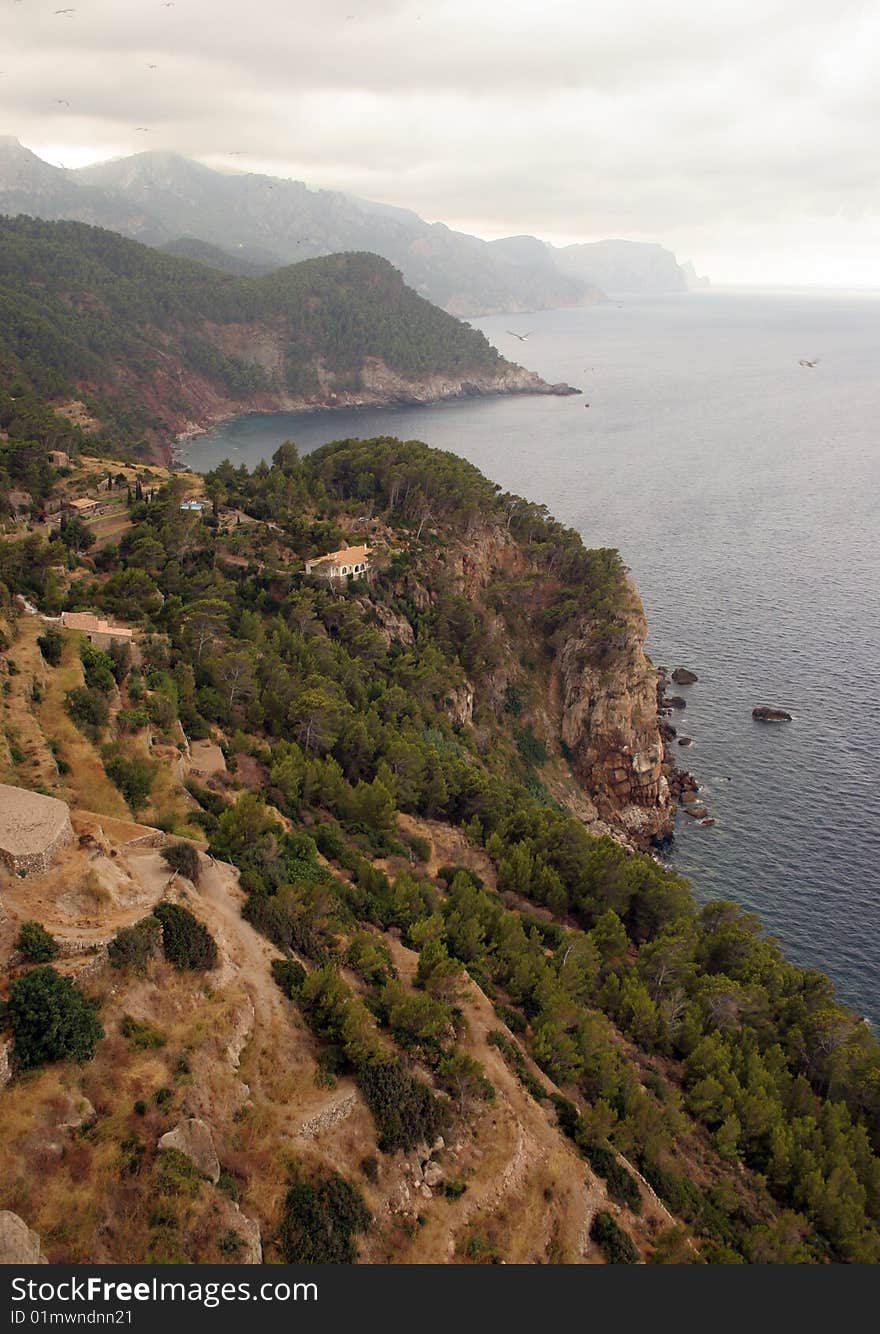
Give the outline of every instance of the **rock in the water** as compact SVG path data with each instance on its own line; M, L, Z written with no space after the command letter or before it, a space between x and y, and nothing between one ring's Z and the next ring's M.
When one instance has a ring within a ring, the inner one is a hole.
M0 1265L48 1264L42 1252L40 1238L17 1214L5 1210L0 1212Z
M694 789L687 789L682 792L681 799L682 804L686 805L698 803L699 799Z
M680 685L690 685L698 682L698 676L693 672L683 666L679 666L672 672L671 677L672 681Z
M664 697L663 703L664 707L671 709L684 709L686 706L686 701L682 697L673 695Z
M708 811L704 806L697 804L690 804L683 807L686 814L701 822L710 817Z
M158 1145L159 1149L175 1149L182 1153L192 1161L201 1174L216 1184L220 1175L220 1163L215 1149L210 1125L198 1118L189 1118L180 1122L173 1130L166 1133L160 1138Z
M713 827L716 823L716 818L708 816L701 819L699 822L700 827L705 828Z
M752 718L756 720L768 722L783 722L792 721L792 715L781 709L774 708L769 706L756 706L752 712Z
M678 738L678 745L683 746L690 746L693 742L691 737L683 735Z

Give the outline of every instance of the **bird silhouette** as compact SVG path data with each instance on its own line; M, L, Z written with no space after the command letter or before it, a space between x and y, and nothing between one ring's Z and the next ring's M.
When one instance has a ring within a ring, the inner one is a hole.
M136 132L149 132L149 127L136 127Z
M57 98L55 100L56 104L64 105L64 106L68 107L71 105L67 99Z
M77 9L70 7L66 8L58 9L53 12L57 15L69 15L75 13Z
M534 331L529 331L523 334L517 333L514 331L507 330L506 332L512 336L517 338L521 341L525 341Z
M819 362L819 358L811 359L807 359L800 359L798 364L803 367L814 368Z
M147 69L154 70L158 68L159 67L155 64L151 63L147 65Z

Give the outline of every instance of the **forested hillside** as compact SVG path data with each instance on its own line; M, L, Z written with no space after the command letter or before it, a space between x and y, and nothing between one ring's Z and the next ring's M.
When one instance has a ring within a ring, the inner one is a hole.
M754 917L730 902L698 907L688 885L632 843L562 737L561 673L575 644L584 690L617 700L641 660L641 614L616 551L590 551L538 506L502 492L466 462L413 441L338 441L301 460L290 443L252 473L224 464L204 479L205 511L182 511L181 497L198 479L174 477L128 498L130 527L103 547L32 536L0 543L0 582L8 658L15 663L5 708L35 687L40 736L7 735L6 782L24 782L42 745L46 790L83 805L82 774L126 812L180 839L203 839L213 857L238 869L245 920L273 946L274 999L252 988L256 1029L277 1009L284 1036L243 1067L250 1099L231 1103L202 1048L213 1028L235 1036L223 996L205 1001L214 958L201 928L245 951L209 864L183 842L167 850L189 897L117 935L108 960L80 983L108 1034L82 1019L74 1046L45 1055L24 1019L57 984L17 963L8 1014L14 1061L38 1068L0 1093L14 1126L0 1152L0 1205L32 1217L59 1259L88 1260L96 1216L106 1259L222 1259L211 1218L223 1189L260 1223L271 1258L395 1260L823 1263L880 1261L880 1050L866 1026L837 1002L827 977L788 963ZM30 1106L55 1094L54 1069L101 1104L82 1151L58 1159L45 1185L21 1177ZM11 601L22 592L43 611L89 607L135 627L141 661L36 631ZM226 1187L206 1184L156 1145L174 1109L213 1119ZM337 588L305 578L303 560L351 541L373 548L369 576ZM214 741L223 750L223 771L182 781L187 747ZM77 1225L56 1212L75 1183ZM104 1183L91 1195L83 1151ZM305 1140L288 1129L290 1116L310 1126ZM249 977L270 967L250 952ZM32 924L24 945L47 948Z
M504 361L482 335L414 294L388 262L368 254L343 254L308 261L256 277L238 277L128 241L114 233L76 223L48 223L22 218L0 220L0 373L8 381L13 376L48 398L79 394L102 421L132 431L170 431L235 404L269 407L301 402L322 405L360 395L394 397L427 380L435 381L425 395L510 388L545 390L542 382Z

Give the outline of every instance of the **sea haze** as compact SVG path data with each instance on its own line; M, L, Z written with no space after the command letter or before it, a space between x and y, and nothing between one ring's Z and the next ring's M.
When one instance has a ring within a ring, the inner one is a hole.
M717 825L704 830L680 814L671 864L691 879L698 899L732 898L758 913L792 960L828 971L844 1000L880 1028L880 821L877 801L880 713L880 296L702 293L662 298L621 298L590 308L474 321L504 353L546 376L584 387L583 398L487 399L411 409L247 416L185 445L182 460L205 471L226 457L251 467L289 437L306 452L331 439L394 434L460 453L505 487L546 504L558 518L578 529L589 546L618 546L640 589L650 624L649 650L656 662L695 669L699 683L679 690L688 705L671 719L695 744L675 752L697 778ZM783 707L795 716L791 725L755 724L750 713L757 703Z

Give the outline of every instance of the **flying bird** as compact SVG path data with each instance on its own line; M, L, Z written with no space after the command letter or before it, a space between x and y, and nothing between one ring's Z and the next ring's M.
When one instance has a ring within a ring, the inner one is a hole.
M75 13L77 9L69 7L70 8L61 8L53 12L57 15L69 15Z
M814 368L819 362L819 358L813 359L800 359L798 364L803 367Z
M55 100L56 104L64 105L64 106L68 107L71 105L67 99L57 98Z
M151 63L147 65L147 69L154 70L158 68L159 67L155 64Z
M514 331L507 330L506 332L512 336L517 338L521 341L525 341L534 331L529 331L523 334L517 333Z
M136 132L149 132L149 127L136 127Z

